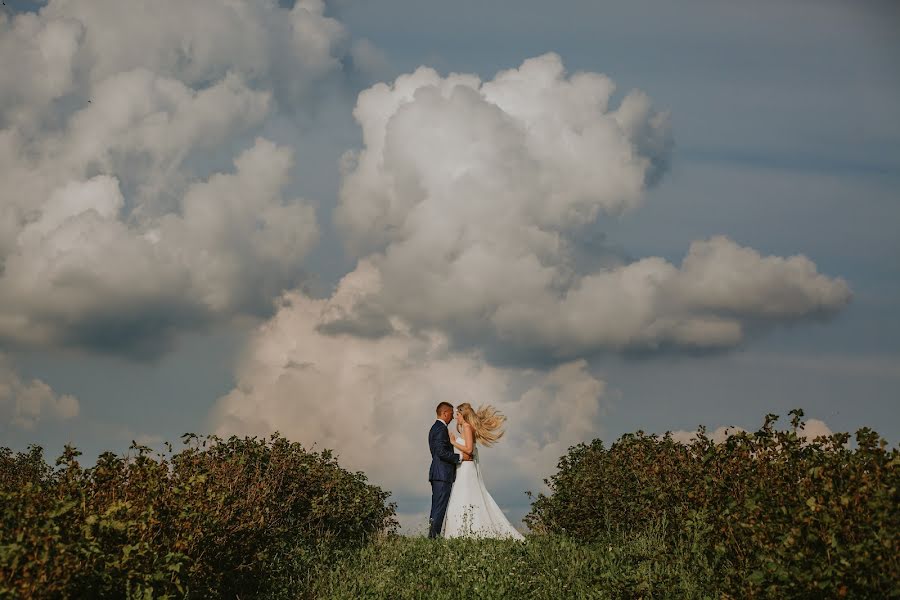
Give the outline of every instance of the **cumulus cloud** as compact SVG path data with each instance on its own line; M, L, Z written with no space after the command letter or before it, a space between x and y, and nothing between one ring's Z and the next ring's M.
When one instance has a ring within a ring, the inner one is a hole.
M729 436L738 434L747 430L740 427L730 426L721 426L710 432L706 432L706 436L716 444L720 444L726 441ZM685 430L677 430L670 433L673 440L682 444L690 444L695 440L700 430L689 431Z
M178 211L131 225L122 218L124 201L117 179L103 174L84 181L69 181L50 193L38 212L20 228L13 251L7 255L0 283L0 338L21 345L65 345L157 354L176 328L235 313L260 311L283 289L298 281L301 260L317 236L314 209L300 202L286 203L281 194L292 164L291 151L261 139L236 159L234 173L221 173L187 187Z
M804 439L811 440L821 436L829 436L834 433L824 421L817 419L809 419L802 424L804 424L802 431L798 431L798 435Z
M801 422L802 428L797 431L798 437L810 441L820 436L830 436L833 432L824 421L817 419L810 419ZM724 443L731 435L735 435L748 430L734 426L721 426L710 432L705 433L707 437L717 444ZM678 430L670 432L674 441L684 444L691 444L698 434L698 430L691 431L683 430Z
M459 345L483 345L508 352L567 360L602 350L656 350L662 348L722 349L742 343L749 328L833 313L843 307L851 296L846 282L819 274L814 263L801 255L788 258L765 256L721 236L694 242L680 267L655 256L629 263L610 253L587 266L577 259L577 242L594 223L640 206L644 190L664 175L673 143L666 113L656 112L645 94L633 90L616 106L609 105L615 84L596 72L567 74L558 55L547 53L484 82L475 76L452 74L444 78L426 67L360 93L354 114L363 129L364 149L345 156L345 175L336 219L350 249L374 268L380 281L377 293L358 297L353 307L335 317L332 327L370 335L383 329L389 315L400 316L415 327L443 329Z
M586 275L561 297L545 296L539 299L512 299L493 314L492 323L502 341L534 346L562 357L607 348L618 350L653 350L664 347L707 349L724 349L736 346L744 340L747 328L830 314L842 308L849 301L850 291L846 282L819 274L814 263L804 256L785 258L761 255L722 236L693 242L679 269L661 258L647 258L624 266Z
M20 429L33 430L38 422L44 420L65 420L75 418L79 413L79 403L77 397L67 394L58 394L49 385L38 379L27 381L22 379L6 356L0 354L0 420Z
M297 291L285 294L274 317L258 329L237 371L237 387L218 400L210 418L210 428L222 436L230 433L265 435L275 430L305 444L337 449L343 466L364 470L373 480L402 495L427 495L427 434L438 402L492 404L507 415L509 433L496 447L482 450L492 486L519 485L518 491L536 488L553 470L560 455L571 445L596 435L606 384L590 374L584 361L569 362L547 372L491 366L476 351L455 352L442 332L413 332L396 319L391 334L375 337L359 337L344 333L322 333L320 326L335 302L307 297ZM342 281L335 298L346 298L371 282L354 272Z
M342 24L326 15L322 0L300 0L287 9L274 0L222 2L215 0L146 2L114 0L51 0L36 13L0 14L0 49L5 65L0 75L0 342L8 345L67 346L153 357L166 349L174 331L241 314L271 314L273 297L301 280L301 261L317 238L316 216L309 204L284 192L293 180L293 150L256 137L270 119L284 121L332 87L355 51Z
M354 115L362 128L365 147L358 154L348 154L338 219L350 247L360 255L388 249L403 257L431 237L431 254L439 249L452 255L467 246L487 241L491 234L501 234L495 252L527 250L529 254L559 254L560 233L591 222L602 212L616 214L637 206L645 185L665 171L672 143L667 114L654 111L644 93L632 92L613 110L608 105L615 86L606 76L590 72L567 76L558 55L549 54L525 61L520 68L501 72L492 80L484 83L474 75L452 74L445 78L425 66L398 78L392 85L378 84L360 94Z
M145 69L168 79L177 80L192 88L203 88L234 73L257 88L273 90L286 106L314 92L322 76L338 71L349 52L347 32L341 23L326 15L323 0L298 0L291 9L281 8L276 0L222 2L207 0L185 3L173 0L145 3L132 0L50 0L37 14L0 15L0 47L8 61L0 80L0 120L44 122L53 115L42 114L49 105L60 100L87 100L98 82L137 69ZM56 106L54 112L65 111L65 106ZM47 77L33 77L33 73L43 73Z
M570 445L597 437L606 384L590 372L585 357L598 350L723 349L742 343L748 329L833 313L849 300L847 283L821 274L809 258L764 256L721 235L694 242L679 266L656 256L628 262L609 252L593 261L578 260L575 245L599 221L639 207L645 189L665 174L672 142L666 114L655 111L646 95L632 91L615 107L609 105L615 87L607 77L593 73L566 74L559 57L548 53L485 81L464 73L442 77L427 67L361 92L354 114L363 129L364 148L345 155L337 226L358 262L329 298L313 299L295 290L282 295L276 315L258 329L238 367L235 388L217 401L208 425L220 435L281 433L304 443L337 449L344 465L361 470L402 497L427 495L425 434L438 401L492 403L509 416L509 434L498 447L484 451L492 488L500 490L538 488ZM532 354L542 357L540 370L526 359Z

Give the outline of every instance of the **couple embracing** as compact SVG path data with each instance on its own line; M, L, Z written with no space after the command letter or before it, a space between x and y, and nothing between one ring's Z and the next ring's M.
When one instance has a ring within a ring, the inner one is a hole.
M429 475L432 491L429 537L476 537L525 539L522 535L512 526L485 487L479 461L477 444L491 446L502 437L505 417L490 406L484 406L475 411L468 402L456 407L456 432L450 431L449 424L454 418L454 406L442 401L436 408L437 417L429 432L428 440L432 459Z

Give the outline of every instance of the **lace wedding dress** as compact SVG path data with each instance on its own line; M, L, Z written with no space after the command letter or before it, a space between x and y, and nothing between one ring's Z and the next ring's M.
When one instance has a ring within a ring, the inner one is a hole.
M478 455L478 447L473 448L473 461L463 461L457 469L456 478L452 488L442 529L442 536L446 538L460 537L511 538L524 541L523 536L510 523L485 487ZM461 454L459 449L453 448L457 454Z

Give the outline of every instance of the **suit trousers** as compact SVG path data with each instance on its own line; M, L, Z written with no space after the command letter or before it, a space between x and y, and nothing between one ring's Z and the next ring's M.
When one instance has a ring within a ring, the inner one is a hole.
M445 481L432 480L432 500L430 518L429 538L434 538L439 537L447 509L453 482Z

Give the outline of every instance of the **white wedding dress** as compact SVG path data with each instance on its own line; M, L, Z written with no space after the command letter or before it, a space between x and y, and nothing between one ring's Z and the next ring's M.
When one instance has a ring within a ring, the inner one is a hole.
M446 538L463 537L498 538L511 538L524 541L524 536L513 527L485 487L478 455L478 447L473 448L473 461L463 461L457 468L456 478L453 484L442 529L442 536ZM456 453L461 454L460 450L454 447ZM454 431L449 434L455 437Z

